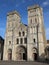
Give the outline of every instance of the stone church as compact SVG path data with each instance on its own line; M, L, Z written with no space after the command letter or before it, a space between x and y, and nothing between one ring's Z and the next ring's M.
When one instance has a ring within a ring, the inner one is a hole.
M44 60L45 58L45 53L46 41L45 32L44 25L43 14L43 10L40 6L36 5L28 7L28 25L24 24L21 22L21 18L20 14L16 11L9 12L7 15L7 22L6 29L5 40L4 47L3 60L7 60L8 62L8 60L19 61L29 61Z

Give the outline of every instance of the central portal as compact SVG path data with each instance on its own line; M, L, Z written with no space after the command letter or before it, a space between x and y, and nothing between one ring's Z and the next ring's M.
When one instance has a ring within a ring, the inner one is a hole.
M27 60L27 55L26 48L23 46L18 46L16 52L16 60L19 61L23 61Z

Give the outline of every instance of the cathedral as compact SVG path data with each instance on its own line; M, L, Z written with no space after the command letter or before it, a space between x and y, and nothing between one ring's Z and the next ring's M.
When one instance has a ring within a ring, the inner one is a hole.
M38 5L33 5L35 6L31 6L27 8L28 14L28 25L24 24L21 22L21 18L20 14L16 11L14 11L7 13L7 22L6 26L5 41L4 45L3 60L11 61L9 60L16 61L29 61L44 60L45 58L45 52L46 42L45 31L44 26L43 13L43 9Z

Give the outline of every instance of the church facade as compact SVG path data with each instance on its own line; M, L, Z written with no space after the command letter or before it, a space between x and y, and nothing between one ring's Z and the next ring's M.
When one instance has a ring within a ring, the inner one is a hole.
M43 16L43 9L37 5L29 7L28 8L28 25L22 23L21 20L20 14L16 11L9 12L7 15L7 22L6 29L5 40L4 47L3 60L7 60L8 62L8 60L19 61L34 61L39 59L40 60L44 60L45 56L45 51L44 50L46 46L46 40L44 27Z

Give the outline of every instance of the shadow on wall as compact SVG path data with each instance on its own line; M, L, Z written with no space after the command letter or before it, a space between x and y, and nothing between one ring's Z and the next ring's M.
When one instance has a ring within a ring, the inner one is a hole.
M40 57L44 59L45 57L45 53L42 53Z
M46 54L44 53L42 53L40 57L41 58L40 61L42 62L49 63L49 59L46 58Z
M40 57L39 55L39 57L38 61L41 62L45 61L45 54L43 52Z

